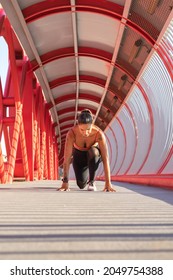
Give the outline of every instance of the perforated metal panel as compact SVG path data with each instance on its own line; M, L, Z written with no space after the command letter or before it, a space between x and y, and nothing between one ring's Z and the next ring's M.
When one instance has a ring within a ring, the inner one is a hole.
M116 117L111 123L111 128L115 133L118 140L118 161L114 170L113 169L114 175L116 175L126 149L126 156L123 165L119 171L119 175L152 175L152 176L164 174L168 174L169 175L173 173L173 118L173 76L172 72L173 58L172 54L173 46L173 23L171 21L163 36L158 44L157 50L152 53L150 59L141 72L137 82L134 86L125 103L130 109L131 114L130 115L125 106L121 107L117 115L123 126L127 139L126 148L122 131ZM127 168L132 158L132 153L134 157L130 167L131 168ZM115 139L111 138L112 145L115 145ZM114 164L112 160L112 165Z

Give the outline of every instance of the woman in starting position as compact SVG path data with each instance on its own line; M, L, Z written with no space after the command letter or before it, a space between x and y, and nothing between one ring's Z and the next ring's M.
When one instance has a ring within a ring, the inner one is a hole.
M70 163L72 157L72 162L75 174L77 184L80 189L84 189L88 184L88 191L95 191L97 190L94 182L96 173L100 162L102 161L103 163L105 178L105 186L103 191L112 192L117 191L111 186L110 171L109 160L107 147L106 140L104 133L100 128L93 124L93 117L91 111L85 108L80 114L78 118L78 124L68 131L66 138L64 154L63 171L63 175L62 184L61 188L57 189L59 191L69 191L69 184L68 180Z

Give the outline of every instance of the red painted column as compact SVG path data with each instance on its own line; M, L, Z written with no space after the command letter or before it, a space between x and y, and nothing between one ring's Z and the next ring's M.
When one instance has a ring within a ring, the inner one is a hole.
M3 156L1 146L0 144L0 179L1 183L5 183L6 181L5 170Z
M40 127L41 131L40 136L40 170L39 179L43 181L45 169L45 161L46 145L46 140L45 123L45 106L43 97L40 92L40 113L41 117L40 122Z
M57 139L55 135L54 137L54 141L53 139L54 145L54 156L53 154L54 158L54 178L52 179L57 180L58 178L58 150Z
M23 120L21 123L21 127L20 140L21 146L22 158L23 162L24 174L26 181L29 181L30 179L29 169L28 160L27 152L26 143L25 134Z
M13 131L12 136L11 146L9 158L8 168L7 181L12 184L14 174L15 162L17 151L19 137L21 121L22 121L22 109L23 107L20 100L20 92L19 81L15 57L15 52L13 40L11 27L8 21L6 21L6 31L8 42L9 53L9 57L12 75L11 76L11 80L13 87L14 91L15 107L15 119Z
M35 160L35 171L37 178L38 179L40 175L40 117L41 119L40 110L40 89L41 88L37 87L36 92L34 106L34 138L35 138L34 142Z
M23 112L24 128L26 145L26 149L28 161L29 178L32 182L34 179L34 129L33 110L34 97L33 82L33 74L30 70L29 63L28 61L28 69L24 86L23 93Z
M44 157L45 159L44 174L44 178L47 179L48 179L48 163L47 148L47 136L45 131L46 138L45 136L46 140L45 138L45 148L46 146L45 153Z
M49 112L46 108L41 88L37 82L27 57L23 57L23 51L11 26L7 18L3 16L3 21L0 14L0 34L2 28L9 50L9 66L4 93L3 94L1 88L0 105L0 137L3 130L7 153L7 164L4 164L1 146L0 147L0 178L1 182L5 182L5 172L7 166L7 182L11 183L15 177L25 177L26 180L34 180L35 176L38 179L57 179L58 153L54 138L55 138L53 126Z

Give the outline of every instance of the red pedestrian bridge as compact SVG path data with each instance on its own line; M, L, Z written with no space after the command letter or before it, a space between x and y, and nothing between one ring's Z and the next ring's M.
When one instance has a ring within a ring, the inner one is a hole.
M98 0L52 0L48 1L38 0L0 0L0 50L1 58L0 67L1 73L5 72L0 81L0 175L1 227L0 237L4 242L1 258L24 258L30 250L29 257L73 257L76 252L76 257L97 258L123 258L127 257L136 258L171 258L173 253L173 106L173 5L170 0L161 1L157 0ZM72 191L67 194L54 192L60 181L62 168L65 138L69 129L76 124L79 112L87 107L94 115L94 123L105 132L109 153L112 181L118 191L114 194L104 194L100 192L103 186L104 174L102 164L98 170L97 175L98 193L89 193L76 190L72 167L70 173ZM45 241L50 250L44 249ZM54 244L61 245L55 251ZM2 45L7 51L6 57ZM17 245L20 239L21 247ZM40 230L44 232L41 237Z

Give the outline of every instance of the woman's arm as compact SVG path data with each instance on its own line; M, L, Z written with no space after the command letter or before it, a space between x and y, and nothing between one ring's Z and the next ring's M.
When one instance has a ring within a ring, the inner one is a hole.
M111 180L110 169L109 158L107 145L105 136L103 132L101 130L100 132L97 141L98 141L100 150L103 163L105 178L105 187L103 191L115 192L115 190L116 189L112 188Z
M60 191L69 191L69 182L68 184L69 176L69 171L71 160L73 148L74 139L74 135L72 131L70 130L67 134L65 144L64 154L63 171L63 180L64 180L62 184L61 188L57 189Z

